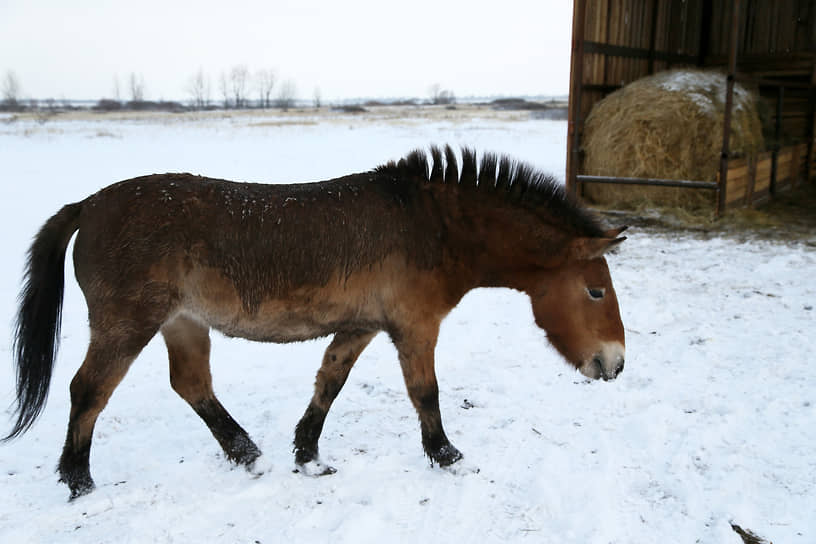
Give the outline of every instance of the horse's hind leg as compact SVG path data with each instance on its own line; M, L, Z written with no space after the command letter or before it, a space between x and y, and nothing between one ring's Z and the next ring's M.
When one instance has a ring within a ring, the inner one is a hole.
M70 385L71 407L67 436L58 468L60 480L68 485L73 499L92 491L94 486L89 467L89 457L94 427L97 419L114 390L124 377L131 363L155 333L159 327L132 327L121 324L106 328L92 326L91 340L85 360L74 377Z
M168 350L171 386L193 409L204 421L231 461L251 467L261 452L245 431L230 415L216 397L213 391L209 362L210 348L209 327L181 314L170 322L164 325L161 330Z
M352 367L361 353L378 332L361 330L350 332L338 332L325 352L321 366L317 374L314 394L306 411L296 427L294 443L296 462L300 467L312 461L316 461L318 456L318 442L328 410L344 384ZM332 473L333 469L326 467L323 473Z

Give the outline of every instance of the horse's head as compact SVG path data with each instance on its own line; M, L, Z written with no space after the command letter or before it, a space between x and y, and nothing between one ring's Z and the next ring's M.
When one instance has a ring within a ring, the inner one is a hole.
M616 294L612 284L604 253L625 239L617 237L626 227L605 232L604 237L592 238L578 238L568 245L566 258L561 266L539 271L527 291L532 301L533 312L537 325L546 331L549 340L558 351L585 376L595 379L613 380L623 370L625 354L624 328L621 321Z

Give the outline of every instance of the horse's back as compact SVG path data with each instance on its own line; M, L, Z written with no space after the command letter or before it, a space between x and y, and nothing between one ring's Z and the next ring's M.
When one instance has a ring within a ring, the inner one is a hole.
M284 185L237 183L183 174L167 174L135 178L108 187L85 200L74 255L76 274L92 313L107 316L122 310L151 314L151 321L165 322L174 313L185 312L229 335L280 342L324 336L344 327L382 328L386 322L381 295L392 292L409 263L403 249L411 235L408 229L406 195L391 193L366 174L315 183Z

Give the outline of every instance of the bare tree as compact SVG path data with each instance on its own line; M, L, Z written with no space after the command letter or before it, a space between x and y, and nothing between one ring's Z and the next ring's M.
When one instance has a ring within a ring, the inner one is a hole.
M121 94L119 76L115 74L113 82L113 97L115 101L120 102L121 100Z
M431 85L430 85L428 89L428 93L430 97L432 103L434 103L435 98L437 97L441 90L441 86L439 83L435 83Z
M229 107L230 92L229 81L226 73L222 72L219 78L219 88L221 95L223 98L223 107L227 110Z
M293 80L290 79L283 82L280 87L276 100L276 106L286 111L293 106L296 95L296 86Z
M435 83L429 87L429 92L431 103L436 105L449 104L455 103L455 96L453 92L449 90L442 89L441 84Z
M246 65L238 65L233 67L230 73L230 86L232 94L234 98L234 103L236 108L246 107L246 94L247 82L249 78L249 71Z
M16 107L19 105L20 91L20 85L19 80L15 72L11 70L8 70L3 78L2 85L2 90L3 104L7 107Z
M145 84L143 75L132 72L129 78L129 83L131 99L132 102L143 102L145 95Z
M209 106L210 98L210 80L204 73L203 68L200 68L196 73L192 75L188 83L187 89L192 98L193 106L196 109L203 109Z
M258 71L255 77L256 79L256 83L259 94L259 105L263 108L268 108L271 104L271 98L272 92L276 79L276 75L273 69L267 69Z
M319 87L315 87L313 95L313 101L314 107L319 109L321 107L322 103L322 98L321 91Z

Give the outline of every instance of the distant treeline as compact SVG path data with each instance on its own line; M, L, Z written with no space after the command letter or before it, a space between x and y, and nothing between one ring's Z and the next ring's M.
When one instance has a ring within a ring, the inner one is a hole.
M275 70L267 69L250 72L246 65L236 65L230 70L221 72L217 80L218 98L214 97L212 80L201 68L190 77L185 88L189 101L146 100L145 79L141 74L131 73L123 86L118 76L114 76L112 98L104 98L97 101L80 102L61 99L22 99L21 83L13 70L7 70L0 79L0 112L32 112L44 120L58 113L79 110L90 110L99 112L150 111L178 113L192 111L267 109L274 108L285 111L291 108L324 107L319 87L314 89L312 100L298 100L296 84L291 79L280 82ZM368 107L437 105L456 109L457 100L454 92L436 83L428 87L428 99L367 100L343 101L328 105L331 110L347 113L363 113ZM465 101L472 104L483 104L499 110L529 110L535 118L566 119L565 103L531 101L521 98L503 98L487 102ZM130 99L124 100L119 97L126 93Z
M133 100L123 101L105 98L95 102L79 103L67 100L20 100L12 102L0 101L0 112L25 113L33 113L44 116L73 111L118 112L157 112L180 113L196 111L235 110L255 110L272 108L285 110L291 107L307 108L320 106L304 102L282 106L274 104L267 106L258 101L247 100L238 107L231 105L225 107L223 103L212 103L205 105L186 104L178 101L167 101ZM520 98L503 98L485 102L473 101L469 104L487 106L495 110L530 111L535 118L558 119L566 119L566 104L562 101L533 101ZM422 106L435 105L433 101L417 99L399 99L395 100L364 100L325 105L332 111L344 113L364 113L375 107L402 106ZM456 104L445 104L446 109L457 109Z

